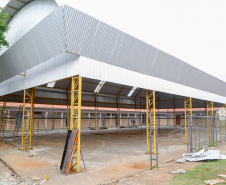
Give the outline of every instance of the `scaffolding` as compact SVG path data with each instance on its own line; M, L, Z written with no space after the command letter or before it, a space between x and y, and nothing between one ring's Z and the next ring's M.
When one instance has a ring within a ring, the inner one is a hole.
M155 156L156 152L156 130L155 113L155 91L148 92L150 91L146 90L146 120L147 138L147 153L148 153L152 152ZM152 136L151 141L150 140L150 136ZM150 143L153 142L153 144ZM152 146L152 148L149 147ZM151 150L153 151L150 151Z
M23 109L23 114L22 131L22 147L21 149L25 151L31 149L31 136L32 132L33 118L34 111L33 110L34 104L33 106L34 94L34 88L30 89L24 90Z
M5 115L6 101L6 97L0 97L0 107L1 105L0 110L0 116L1 120L0 127L2 134L1 136L0 134L0 138L3 139L4 139L5 135Z
M190 98L184 97L184 108L185 114L184 112L185 116L185 142L187 145L187 139L188 137L187 132L187 128L189 116L192 116L192 99L193 98L189 97Z
M81 105L82 87L82 77L80 76L75 76L77 77L72 77L71 88L71 98L70 125L70 130L72 130L76 129L77 132L78 130L78 136L76 145L75 150L74 150L70 169L76 171L77 173L80 172L80 143L81 117Z

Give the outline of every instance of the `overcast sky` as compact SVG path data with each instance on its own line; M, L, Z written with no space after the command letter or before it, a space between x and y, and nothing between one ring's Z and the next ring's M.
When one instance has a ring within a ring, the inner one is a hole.
M115 27L140 39L176 57L225 81L226 81L226 0L56 0L60 3L64 3L95 17Z

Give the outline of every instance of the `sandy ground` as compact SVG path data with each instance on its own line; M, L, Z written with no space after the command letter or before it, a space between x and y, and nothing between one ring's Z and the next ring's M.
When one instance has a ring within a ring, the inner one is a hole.
M171 169L191 169L200 163L192 163L178 164L174 162L164 164L164 161L171 159L175 160L181 157L181 153L186 153L186 146L184 143L184 138L179 136L169 138L168 133L174 128L162 128L159 137L159 162L161 169L147 170L150 166L150 156L146 152L146 132L136 128L130 129L111 129L99 131L83 131L81 135L81 148L86 170L84 167L83 161L81 159L81 174L71 173L68 175L63 175L59 170L62 155L67 132L63 131L58 132L54 131L46 133L45 132L33 135L32 138L32 142L33 150L25 152L20 150L21 137L9 137L4 141L8 143L0 142L0 158L6 162L10 166L19 174L24 181L20 184L32 184L40 182L44 179L44 175L48 175L48 180L43 184L70 184L80 184L84 185L103 184L154 184L158 185L165 184L173 178L173 175L169 173ZM3 183L9 181L10 177L10 171L0 163L0 179L4 179ZM32 176L36 176L40 177L40 181L31 181Z

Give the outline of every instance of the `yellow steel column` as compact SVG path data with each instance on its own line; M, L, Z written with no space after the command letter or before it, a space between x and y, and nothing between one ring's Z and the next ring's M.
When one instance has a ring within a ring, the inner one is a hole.
M176 109L175 111L176 107L175 100L175 94L173 97L173 119L174 127L176 127Z
M0 111L0 116L2 120L1 126L2 130L2 136L0 136L0 138L4 139L5 127L5 113L6 101L6 97L2 97L4 98L0 98L1 106L2 107Z
M207 123L206 128L207 126L208 137L209 139L209 127L211 123L211 119L209 117L213 116L213 102L212 101L210 102L207 101L206 104L206 109Z
M185 111L184 109L185 113L185 142L187 145L187 131L188 117L190 114L192 117L192 100L190 96L190 98L184 97L184 107Z
M23 115L22 132L22 150L30 150L31 148L31 137L32 131L33 113L33 102L34 92L34 88L26 90L24 90L23 108Z
M99 128L99 119L98 106L98 93L95 93L94 97L95 99L95 130L98 130Z
M146 121L147 137L147 153L148 153L152 152L151 150L150 152L150 128L156 128L155 115L155 91L150 92L150 94L148 90L146 90ZM156 154L156 130L153 130L152 133L153 149L152 147L153 152L153 154ZM151 115L151 119L150 121L150 117Z
M71 112L70 119L70 130L73 130L75 127L78 132L78 136L76 148L72 158L71 166L71 170L75 170L77 173L80 172L80 142L81 124L81 104L82 86L82 77L80 76L75 76L77 77L72 77L71 88L71 109L70 114ZM77 152L77 156L76 154Z

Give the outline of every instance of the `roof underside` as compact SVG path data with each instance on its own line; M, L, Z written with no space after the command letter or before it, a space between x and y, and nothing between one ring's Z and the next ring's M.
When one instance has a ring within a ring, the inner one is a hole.
M10 17L8 19L8 24L11 20L16 14L18 12L25 6L32 1L34 0L10 0L5 7L6 14L7 13L8 13Z

